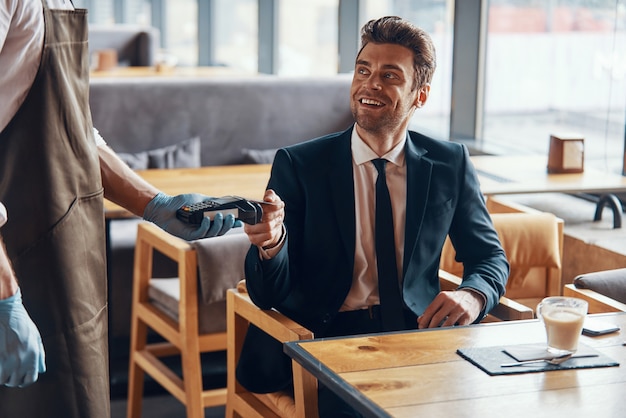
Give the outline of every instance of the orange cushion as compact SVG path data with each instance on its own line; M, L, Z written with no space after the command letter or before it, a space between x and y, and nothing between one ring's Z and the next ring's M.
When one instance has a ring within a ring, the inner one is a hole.
M561 258L559 248L558 221L554 215L549 213L497 213L491 215L496 230L511 267L511 271L508 283L513 284L523 280L530 268L534 267L561 268ZM456 253L448 236L443 248L440 268L451 273L462 276L463 266L455 260Z

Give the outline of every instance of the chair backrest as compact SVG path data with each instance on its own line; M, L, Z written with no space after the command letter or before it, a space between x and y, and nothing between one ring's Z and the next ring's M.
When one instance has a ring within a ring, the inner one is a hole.
M564 291L564 295L581 298L588 301L589 305L588 313L621 312L626 311L626 268L617 269L594 272L579 275L574 279L573 283L565 286Z
M236 380L235 371L248 327L253 324L275 339L283 343L289 341L312 339L314 336L312 332L296 322L274 310L261 310L249 299L244 280L236 288L228 291L227 296L227 333L228 337L227 362L227 398L226 417L231 418L239 416L264 418L270 416L306 418L314 418L318 417L317 396L317 380L297 363L293 361L293 393L281 392L266 394L256 394L248 391Z
M511 267L510 274L506 290L507 297L533 308L540 299L547 296L561 294L562 289L561 272L562 268L563 234L563 221L549 213L521 213L512 211L508 213L492 213L491 217ZM463 276L463 265L455 260L456 252L448 236L443 248L440 267L441 269L459 276Z

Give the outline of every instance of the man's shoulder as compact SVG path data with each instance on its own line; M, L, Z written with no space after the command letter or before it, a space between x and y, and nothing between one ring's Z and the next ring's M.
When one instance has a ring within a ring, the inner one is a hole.
M41 15L42 9L41 2L39 1L0 0L0 10L3 10L0 14L0 31L8 32L9 28L21 27L33 21L33 16L37 15ZM4 32L0 37L0 51L3 42L6 35Z
M311 172L318 172L327 168L332 165L350 163L350 129L345 131L332 133L282 148L277 151L274 161L274 165L280 165L287 164Z
M349 140L352 129L352 127L344 131L335 132L311 139L286 147L285 147L288 151L298 153L308 153L314 150L318 150L322 151L327 149L336 147L341 145L342 141L342 138L347 140L349 145Z
M448 140L437 138L432 137L413 130L409 130L409 136L412 141L417 144L430 147L441 147L451 149L458 149L462 147L461 143L453 142Z
M413 148L420 154L427 155L431 158L442 158L447 159L454 155L461 156L465 154L464 147L461 143L441 139L437 139L420 133L415 131L409 131L409 139Z

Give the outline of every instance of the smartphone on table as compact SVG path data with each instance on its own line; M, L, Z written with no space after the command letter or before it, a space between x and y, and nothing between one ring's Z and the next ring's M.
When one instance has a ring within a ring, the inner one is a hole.
M597 336L604 335L619 331L621 329L618 325L602 320L594 318L586 318L582 331L584 335L591 336Z

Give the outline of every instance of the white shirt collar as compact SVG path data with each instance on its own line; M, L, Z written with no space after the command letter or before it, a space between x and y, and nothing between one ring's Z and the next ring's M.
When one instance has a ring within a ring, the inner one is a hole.
M351 147L353 160L356 165L360 165L377 158L383 158L400 167L404 166L405 162L405 151L406 137L387 153L380 157L364 142L357 132L356 127L353 127L351 138Z

